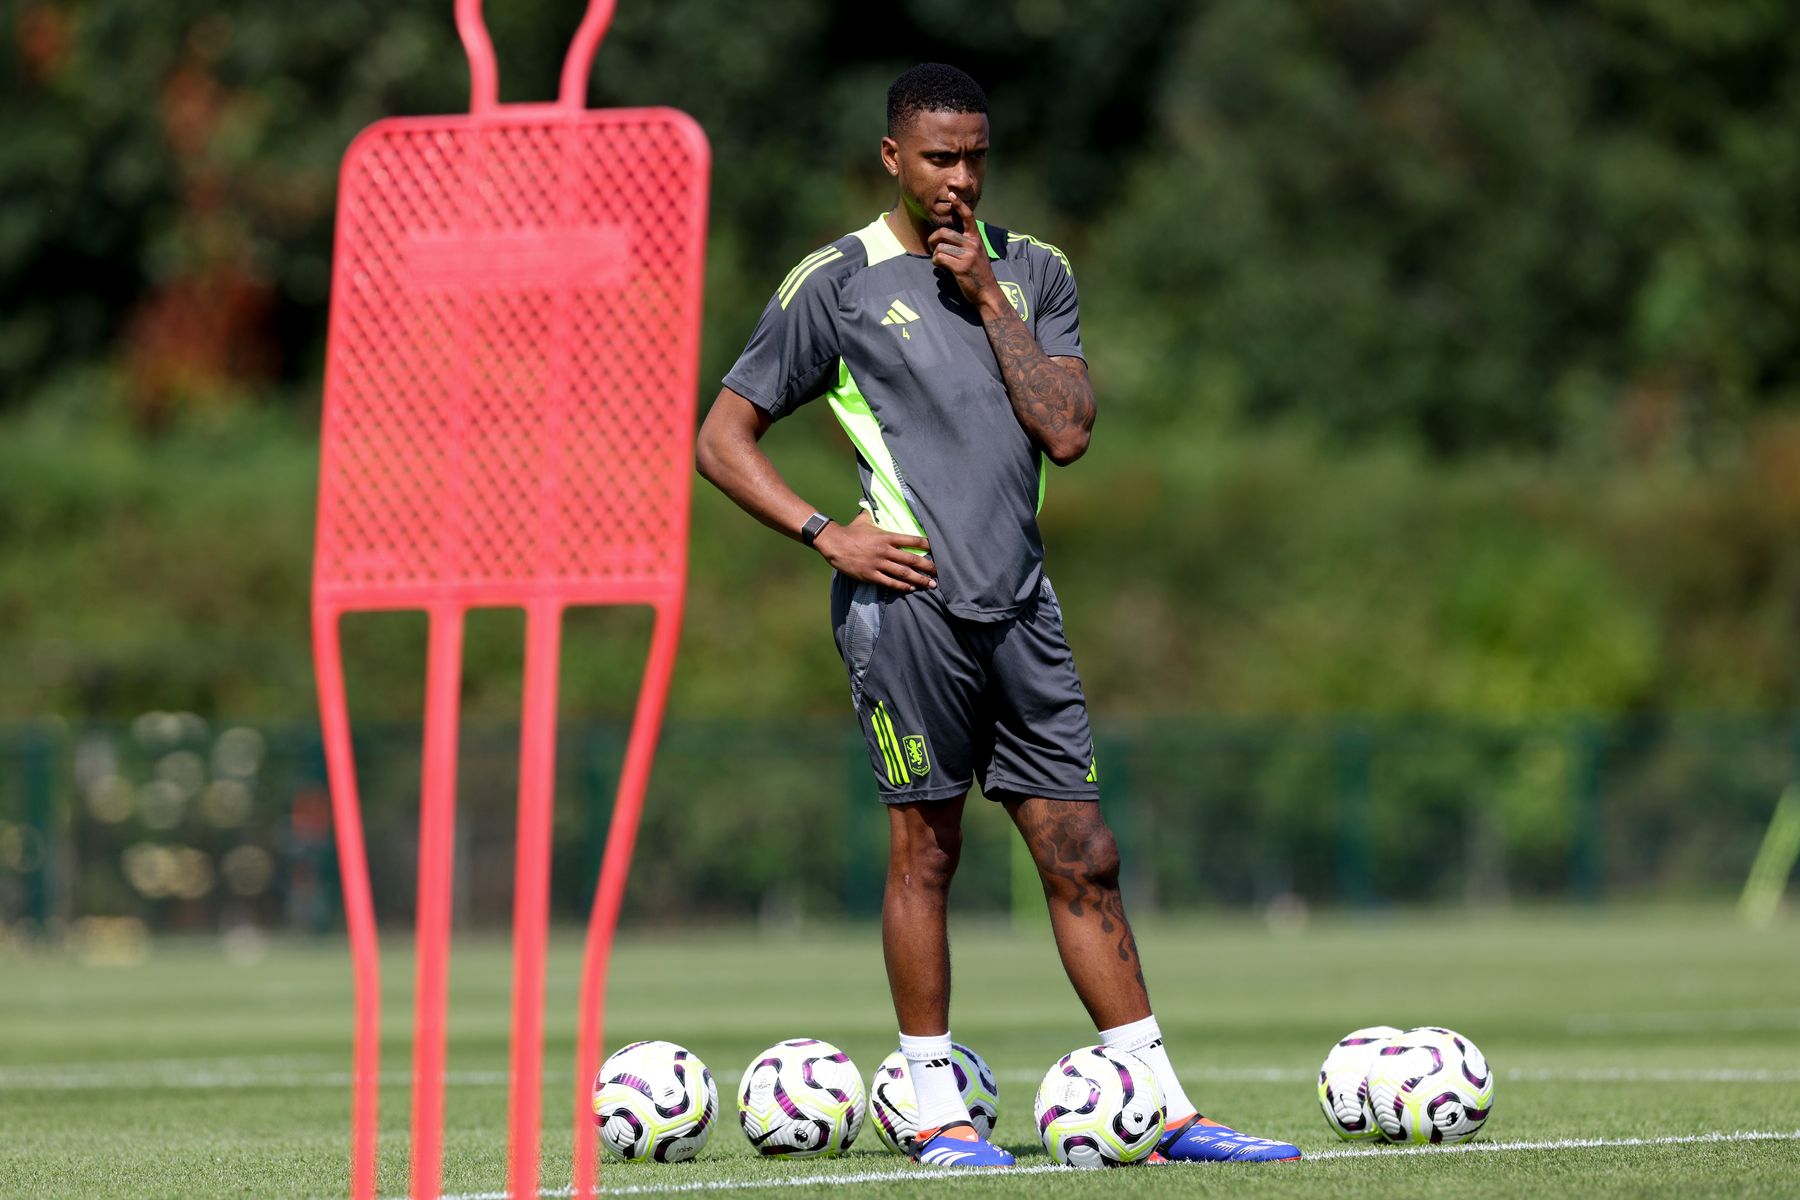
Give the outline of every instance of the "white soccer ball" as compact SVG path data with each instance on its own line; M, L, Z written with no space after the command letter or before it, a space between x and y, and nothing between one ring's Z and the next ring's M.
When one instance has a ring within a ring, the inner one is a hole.
M1474 1043L1451 1030L1438 1027L1419 1027L1391 1037L1370 1062L1367 1079L1371 1105L1383 1136L1389 1141L1422 1143L1459 1142L1474 1137L1491 1114L1496 1095L1495 1079L1487 1060Z
M1369 1097L1367 1077L1369 1066L1380 1049L1402 1031L1392 1026L1375 1026L1356 1030L1337 1042L1325 1059L1319 1072L1318 1097L1327 1122L1342 1139L1355 1141L1376 1139L1382 1136Z
M661 1040L636 1042L619 1049L606 1059L593 1081L592 1106L601 1144L614 1156L629 1161L680 1162L696 1157L710 1139L718 1109L717 1085L703 1062L679 1045Z
M1102 1046L1089 1046L1067 1053L1052 1066L1038 1089L1034 1111L1040 1136L1054 1162L1074 1167L1093 1168L1131 1165L1145 1159L1155 1148L1164 1131L1164 1101L1151 1068L1136 1056Z
M865 1094L861 1077L849 1057L828 1042L802 1038L779 1042L754 1058L744 1072L739 1094L740 1122L747 1139L764 1156L808 1157L837 1155L849 1147L859 1133L865 1116Z
M918 1107L906 1061L897 1049L876 1068L869 1087L869 1112L880 1140L888 1149L910 1155L917 1130ZM972 1049L953 1042L951 1056L952 1066L962 1099L969 1111L971 1122L982 1139L989 1138L998 1118L997 1084L989 1065Z

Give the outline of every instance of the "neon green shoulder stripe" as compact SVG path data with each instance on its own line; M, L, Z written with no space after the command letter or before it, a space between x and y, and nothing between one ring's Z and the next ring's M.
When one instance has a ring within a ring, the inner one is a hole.
M884 214L863 228L855 231L855 235L862 241L868 254L868 265L872 266L887 259L903 255L906 251L887 223ZM1000 255L990 238L987 224L978 219L976 223L989 259L998 259Z
M778 287L778 293L786 293L801 274L808 268L832 254L835 250L835 246L826 246L812 252L807 255L791 270Z
M844 258L843 252L834 246L830 246L818 251L804 259L789 275L779 290L780 306L784 310L798 293L802 285L809 276L823 266Z
M1008 238L1008 243L1025 242L1045 250L1058 260L1067 274L1072 277L1072 267L1065 253L1055 246L1030 235L1017 232L1010 232Z
M855 231L855 235L864 245L868 258L867 265L871 266L891 258L902 256L906 252L887 223L883 214L863 228Z

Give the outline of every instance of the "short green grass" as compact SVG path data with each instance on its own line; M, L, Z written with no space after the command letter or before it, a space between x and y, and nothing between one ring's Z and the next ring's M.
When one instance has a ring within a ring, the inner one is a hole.
M616 952L607 1043L658 1036L686 1043L720 1076L725 1120L699 1161L668 1167L607 1165L605 1187L651 1193L694 1184L792 1187L845 1175L896 1175L850 1183L853 1195L1113 1196L1120 1193L1285 1196L1793 1195L1800 1181L1800 927L1741 930L1726 909L1617 908L1321 918L1287 937L1245 918L1152 920L1139 929L1157 1010L1189 1089L1207 1111L1250 1131L1296 1141L1313 1160L1289 1165L964 1177L923 1173L884 1151L868 1129L848 1156L830 1161L760 1161L736 1129L731 1087L751 1055L780 1037L819 1036L843 1046L866 1073L894 1044L875 929L626 931ZM339 942L278 943L253 966L229 962L211 942L163 942L137 967L84 966L63 957L0 951L0 1196L323 1198L346 1190L350 997L347 955ZM1317 1112L1312 1073L1335 1037L1366 1023L1453 1025L1479 1042L1500 1072L1498 1108L1474 1151L1407 1154L1340 1144ZM1060 975L1046 932L972 922L957 926L955 1032L990 1060L1001 1077L1001 1140L1027 1165L1047 1164L1029 1119L1035 1080L1058 1054L1091 1039L1091 1029ZM466 1195L503 1189L509 972L505 943L469 938L456 946L445 1190ZM552 964L545 1163L546 1186L567 1181L577 941L559 938ZM406 1086L399 1077L384 1092L381 1190L390 1197L406 1192ZM409 962L400 943L387 961L388 1071L405 1073ZM1657 1140L1736 1131L1779 1135L1765 1140L1666 1144ZM1508 1148L1567 1139L1649 1143L1578 1148Z

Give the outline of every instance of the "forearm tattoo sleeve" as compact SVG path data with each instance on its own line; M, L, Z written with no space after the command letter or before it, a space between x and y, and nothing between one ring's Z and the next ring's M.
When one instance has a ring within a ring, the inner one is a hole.
M983 322L1015 412L1022 425L1041 444L1047 445L1069 429L1090 429L1096 412L1091 387L1080 375L1045 355L1022 321L1010 310Z

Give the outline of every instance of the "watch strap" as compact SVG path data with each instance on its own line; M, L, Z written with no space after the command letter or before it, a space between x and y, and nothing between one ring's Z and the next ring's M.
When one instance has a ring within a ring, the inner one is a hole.
M831 518L822 513L814 512L803 525L800 531L800 540L808 547L813 546L816 538L830 522Z

